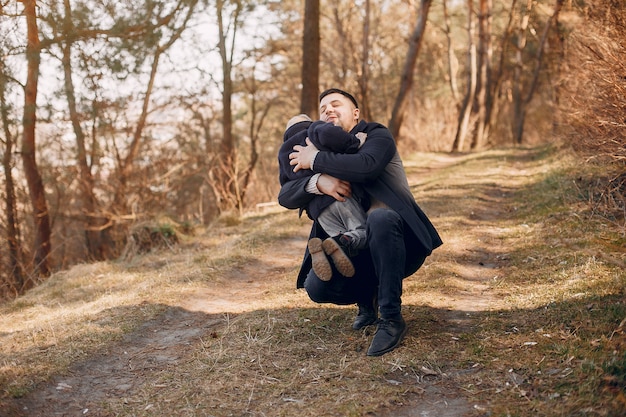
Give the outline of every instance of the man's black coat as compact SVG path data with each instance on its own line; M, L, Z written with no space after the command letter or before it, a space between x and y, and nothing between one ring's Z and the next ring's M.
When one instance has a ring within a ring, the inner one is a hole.
M399 214L403 219L407 228L417 238L418 246L407 248L407 257L430 255L433 250L442 244L441 238L429 219L416 202L410 190L402 163L397 151L395 142L389 130L381 124L361 121L352 129L351 134L366 132L368 138L356 154L345 154L329 152L319 152L316 157L313 171L325 174L360 185L372 198L385 204ZM290 209L296 209L306 207L315 195L306 192L305 188L310 176L285 183L281 188L278 198L279 204ZM311 267L310 255L307 248L297 280L297 287L301 288ZM310 237L327 237L320 226L314 221Z

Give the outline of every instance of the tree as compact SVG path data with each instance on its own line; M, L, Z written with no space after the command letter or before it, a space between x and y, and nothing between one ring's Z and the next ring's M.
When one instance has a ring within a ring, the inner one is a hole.
M320 28L319 24L320 14L320 0L305 0L304 26L302 48L302 87L300 112L314 118L318 113L319 75L320 47Z
M523 59L523 55L527 42L527 32L531 11L534 4L534 0L527 0L526 6L517 29L517 41L515 53L515 65L512 83L513 115L512 128L514 140L518 143L521 143L521 137L523 129L523 120L525 116L524 112L522 95L523 83L522 79L524 63Z
M491 95L491 62L493 53L491 39L491 21L492 7L491 0L479 0L478 31L478 58L476 98L475 111L477 114L476 126L471 147L472 150L481 149L484 145L488 137L487 110L492 100Z
M421 0L417 23L409 42L409 46L401 76L401 81L389 124L389 129L394 137L398 138L401 125L403 120L407 97L412 88L416 62L418 57L422 40L425 29L429 11L432 0Z
M82 219L84 226L88 258L95 260L102 260L107 258L107 249L103 243L103 236L109 228L106 228L107 220L104 216L97 215L98 209L98 202L94 191L95 183L90 163L88 161L88 155L86 143L86 137L81 124L81 117L79 113L73 79L72 56L73 45L77 40L75 36L77 29L74 24L70 0L63 0L64 9L62 29L63 36L61 40L62 56L62 65L64 76L64 90L68 105L68 112L76 140L76 157L79 176L79 187L82 200Z
M130 188L130 182L138 179L136 175L138 159L147 138L145 131L149 124L148 117L151 111L154 88L160 62L163 56L180 37L193 13L198 0L182 0L167 7L148 8L142 9L142 5L129 4L132 10L128 18L118 18L112 26L100 27L90 20L93 16L78 2L78 12L73 11L69 0L64 0L62 10L51 9L47 21L58 37L48 40L51 52L56 45L60 48L61 67L64 77L63 92L67 100L67 111L76 142L76 164L78 172L78 214L71 214L83 224L88 259L103 260L114 256L119 252L115 240L112 236L114 227L119 227L124 219L134 218L134 214L128 214L128 202L134 195ZM97 97L103 73L114 74L124 71L130 76L145 61L149 70L140 111L130 137L130 141L125 151L117 148L115 139L112 146L116 151L117 168L111 182L115 182L113 198L105 202L109 195L99 201L96 195L102 196L93 174L98 158L99 149L102 145L98 143L97 129L92 129L91 150L87 144L87 136L83 127L84 121L91 117L93 125L108 126L104 114L104 100L82 101L82 112L79 108L81 99L75 89L74 74L79 71L79 78L89 80L92 94ZM99 48L95 45L100 45L99 54L93 54L88 51ZM127 65L121 69L120 64L124 59ZM113 9L102 13L116 13Z
M40 59L40 50L39 33L37 23L36 0L23 0L24 10L27 26L27 43L26 47L27 73L23 114L23 136L21 150L24 173L26 177L33 211L33 217L35 228L35 241L34 246L33 269L40 276L45 277L50 275L51 231L48 208L42 179L37 165L36 154L36 130L37 96Z
M522 52L526 43L526 32L528 24L528 17L533 4L529 1L527 5L527 13L523 18L519 30L519 36L520 40L516 55L516 67L513 99L514 103L513 124L513 131L515 142L521 144L523 140L524 125L528 107L533 98L537 87L541 69L543 62L543 54L549 31L552 26L557 20L564 1L565 0L557 0L552 14L545 24L535 57L535 68L532 75L530 83L524 97L521 76L523 63L522 58Z
M448 67L448 73L450 88L453 100L457 103L459 95L457 79L458 67L458 61L454 53L453 42L451 32L450 16L449 15L447 5L447 0L443 0L443 16L445 32L447 43Z
M508 20L502 34L499 48L500 52L496 67L492 74L490 85L490 90L487 94L491 99L486 101L485 125L486 137L491 132L498 118L502 94L501 93L501 88L504 81L506 62L509 51L508 46L514 30L515 10L517 4L517 0L512 0L508 14Z
M8 246L8 262L7 274L5 283L12 295L22 294L27 288L33 287L33 283L31 279L25 272L22 265L23 259L23 251L19 227L17 208L17 202L15 190L15 182L13 176L13 155L14 139L10 127L11 123L9 119L9 106L6 99L6 92L10 77L4 62L0 62L0 120L2 121L4 138L3 142L4 148L4 154L2 160L2 166L4 171L5 181L5 204L7 240ZM4 295L0 291L0 296Z
M360 96L360 117L366 120L370 120L371 116L369 101L369 88L370 58L370 31L371 9L371 0L365 0L365 9L363 23L361 68L358 80L358 84Z
M465 141L469 130L472 107L476 91L477 74L476 61L476 47L474 39L473 0L467 0L468 9L467 20L468 44L468 75L467 90L459 113L457 130L454 142L452 148L456 151L463 151L465 146Z
M151 100L158 71L160 60L165 53L173 46L183 33L195 7L196 0L190 1L185 12L183 7L187 2L180 0L176 7L166 14L159 16L155 25L148 24L141 27L144 41L151 50L149 55L151 59L149 76L143 97L141 111L133 131L131 141L126 156L120 159L120 164L117 175L118 175L119 185L116 189L113 207L126 213L125 196L127 183L132 175L140 150L145 138L144 134L150 109ZM150 33L172 23L171 32L169 38L161 39L162 36L155 40L150 37ZM182 22L176 26L174 17L180 12L183 16ZM145 12L152 14L151 9Z
M238 206L237 185L237 161L235 139L233 132L233 118L232 99L234 92L232 76L233 58L237 36L237 31L241 23L240 18L243 7L242 2L238 0L228 2L233 8L230 14L230 21L226 17L227 8L224 0L216 0L216 11L218 27L218 46L222 67L222 88L221 92L222 100L222 136L218 162L217 183L219 184L222 206ZM227 45L227 40L230 35L230 44Z

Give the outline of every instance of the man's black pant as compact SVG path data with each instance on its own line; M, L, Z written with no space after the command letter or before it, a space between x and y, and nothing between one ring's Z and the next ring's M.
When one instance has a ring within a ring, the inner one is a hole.
M371 304L373 297L377 294L381 318L393 318L399 316L401 312L402 280L417 271L425 261L426 255L407 256L407 253L414 253L421 246L415 236L406 228L403 220L396 212L390 209L379 208L371 212L367 218L367 236L368 248L352 259L356 272L355 276L346 278L333 269L333 277L328 281L321 281L311 269L304 283L304 287L312 300L319 303L332 303L341 305L354 304Z

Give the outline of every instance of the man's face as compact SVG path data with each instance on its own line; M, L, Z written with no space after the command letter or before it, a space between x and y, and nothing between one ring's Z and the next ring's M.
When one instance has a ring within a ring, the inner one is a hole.
M359 115L359 109L356 108L350 99L339 93L332 93L322 98L320 102L320 120L330 123L332 123L336 126L342 127L345 131L350 131L357 124Z

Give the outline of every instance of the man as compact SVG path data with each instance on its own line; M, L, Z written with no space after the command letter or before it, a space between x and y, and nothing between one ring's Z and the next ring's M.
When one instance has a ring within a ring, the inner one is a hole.
M359 310L352 326L356 331L377 322L377 329L367 352L368 356L380 356L395 349L406 335L407 327L401 313L402 280L416 272L426 259L442 242L433 225L414 200L393 138L387 128L380 124L360 121L357 101L352 95L342 90L334 88L324 91L320 96L320 119L353 134L364 132L368 138L356 154L343 154L318 150L308 141L306 146L296 145L289 157L294 170L310 169L314 175L285 183L282 187L278 199L280 204L290 209L303 208L318 194L328 194L340 202L351 196L351 183L360 184L371 199L366 222L367 251L363 251L352 260L357 272L353 278L346 278L338 274L328 281L321 281L312 269L310 252L306 249L297 284L298 289L304 287L312 300L320 303L357 304ZM318 223L314 221L310 237L328 238Z

